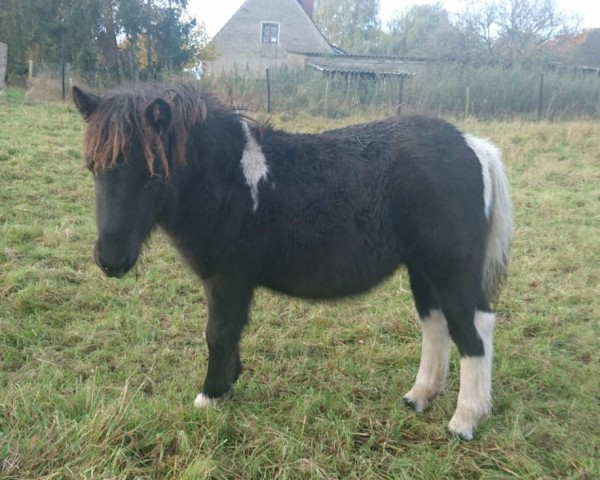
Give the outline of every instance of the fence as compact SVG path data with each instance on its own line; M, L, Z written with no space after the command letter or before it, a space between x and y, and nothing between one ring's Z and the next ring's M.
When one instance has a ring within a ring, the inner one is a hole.
M427 113L458 118L466 116L483 119L522 118L545 118L557 120L580 118L600 118L600 75L574 71L548 71L482 66L471 66L439 63L431 66L428 71L413 77L398 78L362 79L356 76L326 75L310 69L285 67L271 69L262 77L258 77L243 69L212 77L206 76L199 82L241 108L283 114L306 114L333 117L392 114L400 111L408 113ZM47 92L41 99L60 98L61 84L61 65L24 64L25 79L29 76L28 86L34 98L35 90ZM80 85L90 85L99 90L106 89L91 76L81 77L73 71L73 82ZM67 67L67 88L70 74Z
M516 117L560 119L600 117L600 76L574 71L566 72L536 71L517 68L479 67L439 63L420 75L403 79L383 79L369 80L348 76L326 76L311 70L284 68L269 70L268 77L258 78L243 70L206 80L210 87L236 103L254 110L269 110L275 113L297 114L301 112L332 117L364 113L375 114L401 112L422 112L455 117L469 116L483 119Z

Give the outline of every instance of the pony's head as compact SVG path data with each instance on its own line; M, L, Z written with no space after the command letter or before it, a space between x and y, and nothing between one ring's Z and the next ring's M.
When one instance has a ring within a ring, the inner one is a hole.
M128 92L116 93L100 97L73 87L73 100L87 124L84 142L84 153L87 165L95 177L96 215L98 235L94 248L94 258L99 267L110 277L122 277L133 267L139 255L141 247L159 219L168 190L165 186L172 169L184 163L186 143L190 125L206 116L206 108L198 96L185 95L185 88L161 90L156 87L141 88Z

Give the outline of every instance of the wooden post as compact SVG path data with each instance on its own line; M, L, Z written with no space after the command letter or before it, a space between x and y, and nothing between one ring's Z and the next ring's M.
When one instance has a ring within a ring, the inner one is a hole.
M467 86L466 88L465 99L465 118L468 118L470 114L470 86Z
M543 99L544 81L544 77L543 73L541 74L540 75L539 92L538 109L538 120L542 118L543 104Z
M64 34L61 39L61 77L62 97L63 102L66 98L66 70L65 57L65 53Z
M29 60L28 80L28 86L31 84L33 76L33 60Z
M267 112L271 114L271 92L270 75L269 68L266 69L267 90Z
M6 72L7 60L8 46L0 41L0 91L4 90Z
M397 114L400 115L402 111L403 99L403 94L404 86L405 76L401 76L400 78L399 91L399 96L398 103L396 111Z
M324 115L327 116L328 112L328 106L329 86L329 79L327 79L326 82L325 88L324 103L323 112L324 110Z

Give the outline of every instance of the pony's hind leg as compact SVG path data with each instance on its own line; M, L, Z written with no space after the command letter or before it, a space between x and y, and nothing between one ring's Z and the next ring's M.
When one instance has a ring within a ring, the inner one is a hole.
M495 316L490 312L488 304L481 289L474 291L466 275L465 278L455 278L451 286L440 291L439 296L443 311L446 317L450 334L460 353L460 387L456 410L449 424L449 431L466 440L471 440L478 422L489 414L491 410L492 367L493 347L493 335Z
M243 328L247 322L249 305L252 297L252 289L242 285L238 285L223 279L204 282L207 299L209 317L206 329L206 339L209 351L209 357L206 377L203 388L194 401L194 406L198 408L215 405L220 401L227 399L230 394L234 384L241 372L241 363L239 353L239 342Z
M419 322L422 332L422 340L421 359L415 383L411 390L404 397L404 402L410 407L419 412L425 411L438 394L444 390L446 385L452 341L450 336L446 319L436 300L428 281L413 268L409 268L410 283L419 316Z
M483 352L479 355L461 354L460 367L460 388L456 410L449 424L449 431L466 440L472 440L474 430L480 420L491 413L492 403L491 395L492 383L493 344L493 333L495 322L495 317L494 313L477 310L474 315L474 327L483 345Z

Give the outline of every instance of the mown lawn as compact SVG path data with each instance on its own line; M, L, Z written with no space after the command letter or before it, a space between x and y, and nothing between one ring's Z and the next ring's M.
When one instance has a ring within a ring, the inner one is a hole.
M455 406L458 386L458 357L454 354L448 390L425 415L404 408L401 397L411 387L418 367L420 340L405 272L401 271L370 294L337 303L310 303L259 291L242 347L245 369L231 401L215 409L198 411L191 407L205 374L207 351L203 336L206 314L201 288L160 234L154 236L136 270L120 281L104 278L90 258L94 238L93 185L80 157L82 123L74 107L28 103L19 92L9 91L0 97L0 479L202 479L305 479L570 478L582 480L600 478L600 123L591 121L563 123L491 122L460 121L461 128L491 139L503 149L511 182L518 223L510 274L496 308L498 315L494 377L494 415L479 427L475 440L469 443L447 437L446 427ZM301 132L336 126L333 121L308 118L275 118L276 125Z

